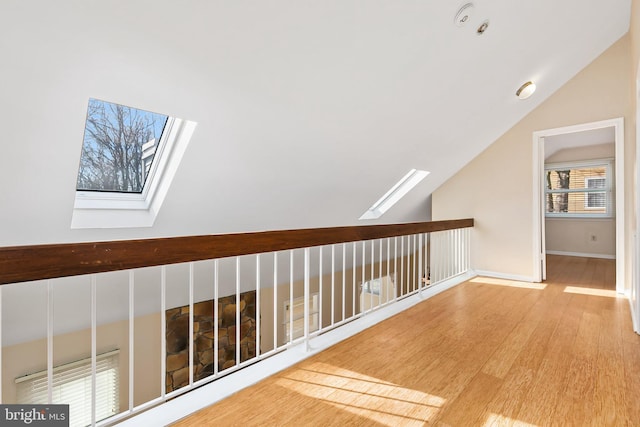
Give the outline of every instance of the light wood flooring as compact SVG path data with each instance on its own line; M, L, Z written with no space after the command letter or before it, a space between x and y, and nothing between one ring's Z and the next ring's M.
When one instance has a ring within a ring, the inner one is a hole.
M614 296L615 263L611 260L548 256L548 281L542 285L477 278L432 298L252 387L180 421L176 426L274 426L394 426L409 425L482 426L497 425L640 426L640 338L632 331L628 300Z

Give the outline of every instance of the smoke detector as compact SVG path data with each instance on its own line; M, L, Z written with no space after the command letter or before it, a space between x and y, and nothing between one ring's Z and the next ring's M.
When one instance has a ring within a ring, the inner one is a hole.
M474 6L472 3L467 3L460 8L455 17L454 21L457 26L461 27L468 23L470 20L473 12Z

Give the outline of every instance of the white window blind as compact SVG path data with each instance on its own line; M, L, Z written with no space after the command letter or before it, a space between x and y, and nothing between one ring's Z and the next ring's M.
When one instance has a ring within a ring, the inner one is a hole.
M599 160L545 165L545 211L547 217L613 217L613 193L612 160Z
M86 426L91 424L91 394L91 358L81 360L53 368L52 404L70 404L70 426ZM119 376L118 361L119 351L115 350L96 356L96 422L119 413ZM20 377L15 380L17 389L17 404L48 404L47 371L42 371L37 373Z

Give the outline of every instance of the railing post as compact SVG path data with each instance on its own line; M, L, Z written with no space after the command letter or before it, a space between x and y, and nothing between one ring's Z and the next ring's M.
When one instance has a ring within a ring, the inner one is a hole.
M310 351L309 340L309 328L310 312L309 308L310 286L310 249L305 247L304 252L304 317L304 326L305 346L306 352Z
M341 321L344 321L346 318L346 274L345 276L346 268L346 243L343 243L342 246L342 317Z
M331 248L331 325L335 324L335 245L332 245Z
M219 372L219 350L218 352L219 344L219 327L218 323L219 315L219 282L219 260L215 258L214 263L214 329L214 376L217 376Z
M318 268L319 274L319 321L318 326L320 331L323 327L323 306L324 302L323 297L323 248L322 245L319 249L319 270Z
M53 286L51 280L47 280L47 400L49 404L52 404L53 384L53 333L54 313Z
M353 304L354 306L352 315L355 315L355 303L357 283L357 242L352 242L352 282ZM346 274L346 265L344 268Z
M422 297L423 283L423 274L424 276L423 267L423 235L424 234L420 233L418 239L418 245L419 261L418 265L419 277L418 276L419 284L419 292L421 299Z
M394 300L397 301L398 295L398 285L397 264L397 249L398 245L397 236L395 236L394 239L394 292Z
M129 326L129 383L129 411L132 412L134 407L134 359L135 355L134 342L134 311L135 307L134 292L134 271L130 269L129 274Z
M235 342L235 367L237 368L241 362L241 347L240 342L241 318L240 311L241 303L240 298L241 278L240 274L241 272L240 257L236 257L236 315Z
M97 353L96 351L97 345L97 278L94 273L91 277L91 425L95 427L96 419L96 359Z
M294 276L294 250L292 249L289 253L290 262L289 265L290 269L289 292L289 343L292 343L293 339L294 330L293 319L294 319L293 312L294 292L293 288Z
M189 317L188 315L189 323L189 347L188 351L189 357L189 386L191 387L193 384L193 375L194 367L193 363L194 355L194 342L193 338L194 322L194 265L192 261L189 265Z
M261 285L260 280L261 276L260 271L260 254L256 254L256 302L255 300L256 313L255 317L256 339L255 353L256 357L260 357L260 342L261 338L260 333L261 323L260 325L261 311L260 288ZM217 322L215 327L217 330ZM217 352L217 348L215 351Z
M362 240L362 268L361 266L362 273L361 282L360 280L361 286L363 286L366 281L366 242ZM372 303L371 296L369 299L369 304L371 305ZM360 311L364 313L363 307L360 307ZM360 290L360 294L362 294L362 288ZM354 297L354 306L355 304L355 295ZM355 309L353 314L351 315L355 315ZM354 287L354 294L355 292L355 285ZM364 300L364 296L363 294L363 298Z
M400 277L401 295L404 296L404 236L400 236Z
M274 265L273 269L274 273L273 280L273 350L275 351L278 347L277 343L278 331L277 318L278 320L278 308L277 304L278 288L278 253L274 251Z
M160 361L161 397L163 401L165 400L166 390L166 266L161 266L161 311L160 315L161 327L161 334L160 338L161 344ZM216 329L215 328L217 334L217 327Z

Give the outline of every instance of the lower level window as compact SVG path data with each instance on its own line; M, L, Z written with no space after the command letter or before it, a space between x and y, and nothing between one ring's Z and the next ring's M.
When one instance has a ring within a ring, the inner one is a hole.
M304 334L304 297L294 298L292 304L289 300L285 302L283 319L285 332L285 342L302 337ZM315 293L309 296L309 332L317 331L319 327L319 322L318 293ZM291 318L293 315L293 323L291 323Z
M69 410L70 426L86 426L92 423L92 399L91 359L89 358L53 368L52 404L70 404ZM119 376L118 361L119 351L117 350L96 356L96 422L119 413ZM48 404L47 370L35 373L15 379L17 390L17 404Z

